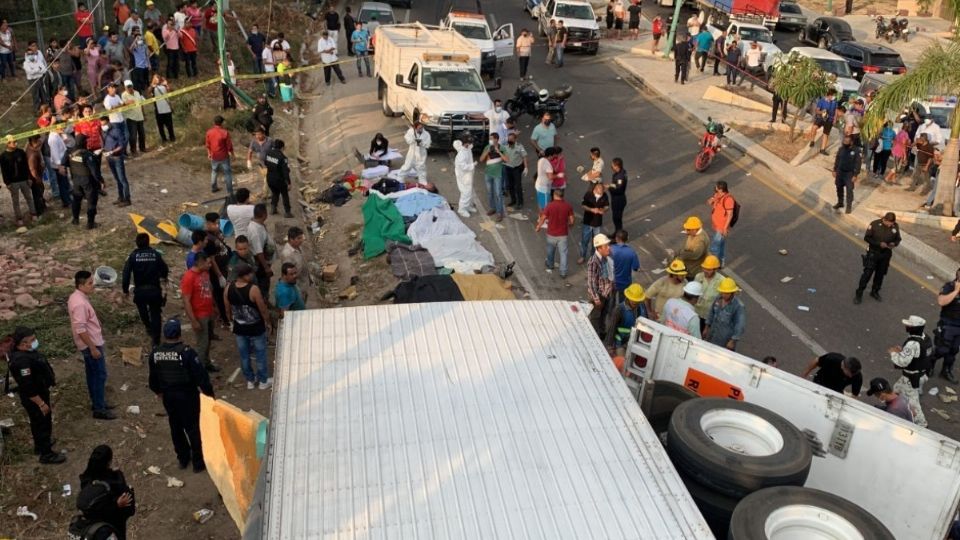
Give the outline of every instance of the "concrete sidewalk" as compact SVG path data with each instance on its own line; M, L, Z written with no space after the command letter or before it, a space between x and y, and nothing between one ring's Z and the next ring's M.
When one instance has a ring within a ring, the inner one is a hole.
M862 229L887 211L895 211L902 223L923 223L915 226L925 242L910 233L910 225L903 233L904 239L900 251L905 257L931 271L934 275L948 279L956 273L958 246L949 241L949 233L937 234L937 229L931 229L930 225L945 226L950 221L937 219L935 224L929 216L916 213L924 198L900 188L864 183L862 176L856 187L853 213L848 215L834 212L831 207L836 201L836 192L831 171L834 153L838 143L835 135L831 138L830 156L821 156L813 149L803 152L790 163L735 130L730 130L725 137L727 144L776 174L796 193L822 206L824 210L834 214L838 220L845 220ZM640 54L620 55L615 62L647 89L661 96L676 109L693 121L706 124L708 116L727 125L732 123L757 125L769 121L769 112L762 112L704 100L703 96L711 86L723 87L724 78L712 76L712 63L703 74L694 72L685 86L673 81L674 67L672 62L651 56L649 51L650 43L642 40L631 47ZM808 124L801 122L797 129L805 128Z

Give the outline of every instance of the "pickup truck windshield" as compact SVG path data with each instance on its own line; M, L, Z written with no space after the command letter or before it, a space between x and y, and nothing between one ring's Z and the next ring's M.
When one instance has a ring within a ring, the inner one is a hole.
M557 6L554 16L560 18L583 19L594 20L595 16L592 8L586 5L565 4L561 3L557 5Z
M771 43L773 39L770 31L765 29L755 28L741 27L739 33L742 42L748 42L753 41Z
M421 89L425 91L470 92L485 92L485 88L479 76L475 70L469 70L465 69L457 70L450 70L438 68L424 68Z
M469 39L486 40L491 40L491 35L489 29L486 25L471 24L457 23L453 23L451 27L463 36Z
M954 107L929 107L930 114L935 122L942 128L950 126L950 117L955 109Z
M841 60L823 59L815 59L815 61L822 70L828 73L834 74L839 77L852 78L852 75L848 65L845 61Z

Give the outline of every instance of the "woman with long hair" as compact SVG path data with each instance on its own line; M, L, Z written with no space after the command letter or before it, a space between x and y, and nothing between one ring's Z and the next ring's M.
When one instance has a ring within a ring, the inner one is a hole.
M104 521L114 527L119 540L126 540L126 521L135 514L135 499L133 490L126 482L122 472L112 468L113 451L108 445L98 445L91 454L86 468L80 475L81 492L87 487L98 484L109 489L109 496L104 498L103 503L83 512L87 519Z

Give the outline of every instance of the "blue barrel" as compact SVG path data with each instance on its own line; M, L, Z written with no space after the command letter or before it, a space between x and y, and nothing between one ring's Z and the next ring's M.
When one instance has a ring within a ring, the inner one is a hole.
M228 237L234 235L234 226L230 220L226 219L220 219L220 228L223 235Z
M188 247L192 247L192 231L185 227L180 227L178 230L177 241L182 245Z
M181 229L187 229L191 231L204 230L204 218L195 214L183 213L178 220L178 224Z

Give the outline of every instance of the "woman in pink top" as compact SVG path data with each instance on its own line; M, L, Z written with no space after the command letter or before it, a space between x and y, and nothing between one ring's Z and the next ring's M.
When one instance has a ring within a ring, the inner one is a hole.
M894 159L895 166L888 172L885 178L886 182L892 184L899 184L897 177L900 172L902 172L905 167L907 159L907 149L910 145L909 127L905 122L894 139L891 153Z
M91 94L98 95L98 75L103 65L104 59L97 44L91 37L86 40L86 47L83 52L86 63L87 78L91 89Z
M565 170L565 158L562 153L562 148L558 147L555 147L557 153L549 158L552 167L555 175L552 182L552 189L564 189L566 185Z

